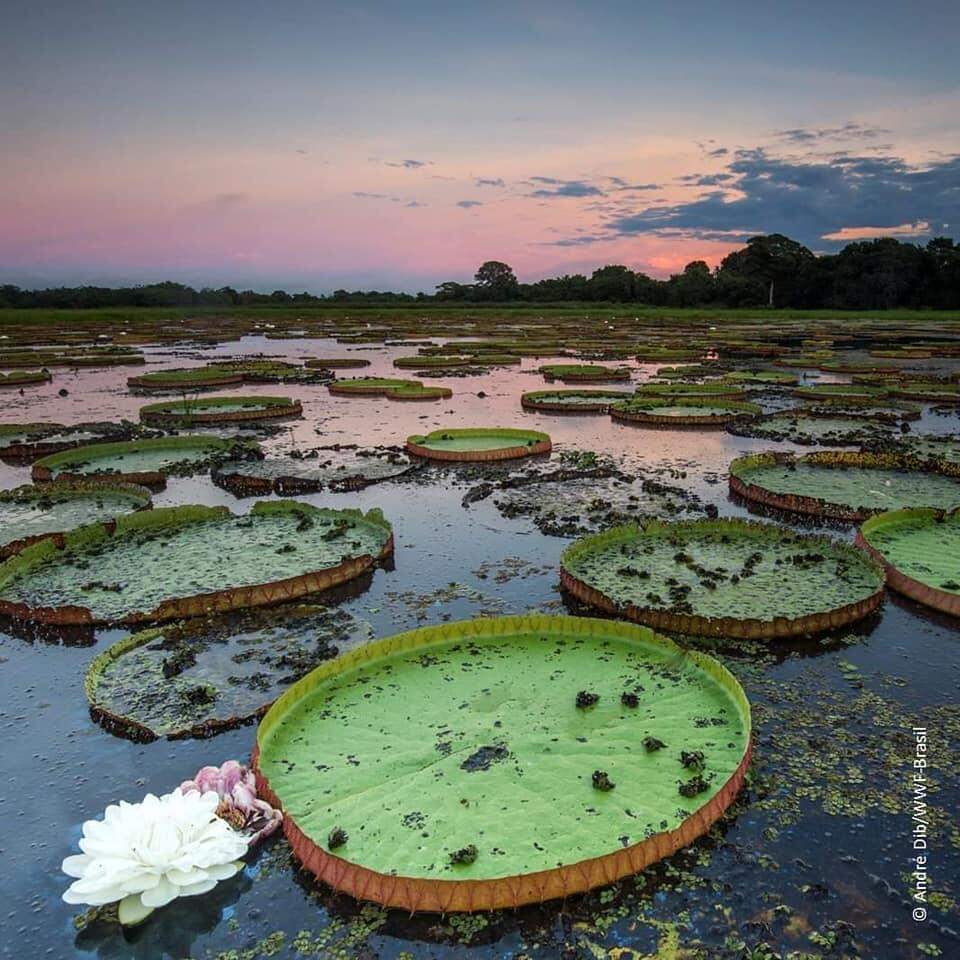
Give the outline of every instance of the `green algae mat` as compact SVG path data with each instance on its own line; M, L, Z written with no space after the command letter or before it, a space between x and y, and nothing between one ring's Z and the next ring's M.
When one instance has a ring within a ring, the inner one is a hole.
M134 739L205 737L242 724L262 714L283 690L322 662L369 639L369 626L342 610L314 605L290 605L279 608L252 610L227 618L198 618L140 631L113 643L90 663L84 683L94 717L111 732Z
M31 468L34 481L62 479L87 479L98 477L144 484L150 486L162 486L167 476L189 476L230 458L258 455L256 444L208 436L179 435L175 436L120 442L90 444L77 447L36 460Z
M692 634L752 638L795 636L837 627L863 617L881 604L884 581L883 570L854 548L822 537L798 535L773 524L723 519L624 525L582 540L568 548L561 559L561 582L576 598L602 609L651 626Z
M819 452L796 458L793 454L768 452L740 457L730 464L729 482L731 491L749 501L777 509L847 521L862 520L874 513L907 507L925 507L948 508L960 503L960 480L946 474L952 470L948 462L924 463L916 458L885 453Z
M477 461L511 459L551 452L551 441L549 435L537 431L517 429L491 427L487 428L476 428L440 429L425 435L413 435L407 438L406 449L411 454L428 459L456 461Z
M113 525L93 524L67 533L58 544L47 538L0 564L0 613L19 620L64 625L159 621L282 602L327 589L360 575L393 550L391 528L379 511L323 510L296 501L259 501L248 515L236 516L224 507L182 506L122 515Z
M858 531L857 544L885 566L891 587L921 603L954 616L960 615L960 514L956 509L949 511L930 509L906 509L883 513L868 519Z
M260 723L254 758L261 792L284 807L286 834L302 864L328 884L362 898L415 911L478 910L537 902L609 883L681 848L706 831L736 795L750 755L750 707L736 679L713 658L680 648L646 628L620 622L533 614L426 627L363 646L317 668L282 695Z
M572 390L552 390L526 392L521 395L521 404L524 409L537 411L585 413L592 412L607 412L612 403L629 400L633 393L621 390Z
M232 396L183 399L147 405L140 408L139 417L142 422L161 426L253 421L299 416L302 411L300 403L287 397L249 396Z
M111 520L123 514L150 506L151 492L145 488L132 485L115 485L61 482L38 485L27 485L0 492L0 558L11 556L38 539L57 534L91 523Z

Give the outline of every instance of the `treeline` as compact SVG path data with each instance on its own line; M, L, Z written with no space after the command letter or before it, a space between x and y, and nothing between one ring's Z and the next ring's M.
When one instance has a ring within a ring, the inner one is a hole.
M730 254L712 271L703 260L694 261L667 280L658 280L620 265L604 266L589 277L579 274L547 279L531 284L519 283L508 265L491 260L480 267L473 284L445 283L438 286L437 299L450 301L521 300L534 302L579 301L635 302L642 305L684 307L745 307L774 306L779 308L861 310L904 308L960 309L960 247L950 238L935 238L923 246L888 238L850 243L837 254L818 256L799 243L779 234L752 237L744 247Z
M446 282L439 285L434 295L338 290L326 297L278 290L268 294L228 287L199 289L171 282L124 288L85 287L24 290L12 285L0 286L0 308L221 307L267 305L376 304L600 301L676 307L773 307L807 309L870 310L900 308L960 309L960 247L950 238L936 238L923 245L886 238L851 243L836 254L817 256L807 248L780 234L754 237L711 270L704 261L695 261L667 280L656 279L622 265L607 265L587 275L577 274L551 278L528 284L519 282L509 264L489 260L479 268L472 283Z

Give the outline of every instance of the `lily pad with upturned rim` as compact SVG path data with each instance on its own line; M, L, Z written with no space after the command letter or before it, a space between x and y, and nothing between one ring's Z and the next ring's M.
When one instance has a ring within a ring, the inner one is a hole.
M299 401L286 397L250 396L228 396L224 397L202 397L150 404L140 408L139 415L142 422L159 426L191 425L257 421L301 416L302 407Z
M477 462L512 459L549 453L552 447L549 435L538 431L507 428L490 427L486 428L459 428L439 429L425 435L413 435L407 438L406 451L421 458L448 461Z
M610 416L615 421L646 426L671 428L682 427L722 427L731 423L759 416L763 409L757 404L739 401L707 398L671 398L666 396L659 399L648 397L636 397L610 407Z
M41 539L61 536L69 530L91 523L110 521L123 514L147 508L151 506L151 492L144 487L128 484L108 484L76 482L54 482L40 485L26 485L0 492L0 559L6 559Z
M286 687L343 649L369 640L369 627L341 609L312 605L300 605L250 611L236 616L187 620L130 634L105 649L89 664L84 685L94 718L112 732L138 741L166 738L207 737L260 717Z
M889 585L901 593L925 605L954 616L960 616L960 509L947 511L925 508L890 511L877 515L864 522L857 534L856 543L885 568Z
M628 400L632 396L631 392L620 390L550 390L526 392L521 395L521 406L526 410L568 413L606 413L612 403Z
M65 626L156 622L281 603L334 587L363 574L393 551L392 529L379 511L325 510L294 501L258 501L248 515L236 516L224 507L181 506L124 515L110 524L94 524L66 533L58 543L46 538L0 564L0 613L15 620Z
M556 379L565 382L588 382L625 381L630 379L630 370L626 368L614 368L601 365L583 364L548 364L540 367L539 371L548 381Z
M350 652L317 668L282 695L260 723L253 760L260 793L284 809L284 830L299 860L323 881L354 896L413 911L476 911L538 902L604 885L669 855L705 832L736 796L750 758L750 706L734 677L712 657L682 649L645 628L612 621L533 615L438 625L400 634ZM694 777L680 760L683 750L704 753L703 792L689 797L680 788ZM578 692L587 688L598 697L594 707L578 709ZM669 745L651 753L642 743L653 735ZM620 702L626 689L638 693L637 709ZM597 769L615 789L595 788Z
M729 467L729 483L731 492L751 502L779 510L850 522L863 520L873 514L909 506L950 507L960 502L960 465L946 462L931 464L912 457L892 454L844 451L826 451L797 456L789 453L769 452L748 455L734 460Z
M882 603L884 572L852 547L823 537L797 534L775 525L735 519L628 524L579 541L566 550L561 561L561 584L577 598L608 612L657 628L689 634L752 639L797 636L839 627L864 617Z
M36 460L32 467L32 478L38 482L60 479L87 480L98 478L113 481L137 483L162 489L168 476L187 476L203 471L220 462L243 456L257 457L261 455L257 444L251 441L238 441L209 436L180 435L123 442L90 444L77 447Z

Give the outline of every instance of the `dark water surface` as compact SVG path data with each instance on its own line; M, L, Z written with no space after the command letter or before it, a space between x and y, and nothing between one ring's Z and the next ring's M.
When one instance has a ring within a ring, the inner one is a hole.
M255 728L243 727L209 739L134 744L106 731L90 719L82 679L90 660L125 631L101 630L91 646L0 634L0 732L5 776L0 791L0 880L3 957L189 958L326 957L640 958L809 956L887 958L960 957L960 830L958 823L960 632L957 624L890 596L877 617L837 638L714 650L741 680L753 704L757 755L741 800L707 837L676 856L610 888L565 901L491 915L413 918L332 895L296 869L281 836L268 842L243 872L205 896L177 901L128 934L97 920L78 931L74 921L80 911L59 899L69 881L59 870L62 858L74 852L83 819L99 817L107 803L170 791L204 764L249 756ZM341 601L344 608L381 637L422 624L486 614L574 610L558 591L558 558L570 539L543 534L528 516L505 517L491 496L464 508L462 498L478 480L474 471L454 467L369 487L359 493L319 494L303 498L316 505L381 507L395 529L394 569L376 571L367 589ZM265 442L270 451L332 443L401 444L408 434L447 426L518 425L550 432L557 460L564 450L590 450L622 458L733 516L750 515L727 497L726 468L731 458L751 450L791 448L722 433L648 430L614 423L607 417L523 413L518 394L545 386L535 369L545 358L477 377L423 381L452 387L453 399L428 404L331 397L324 386L245 386L228 392L294 396L303 402L304 418ZM5 421L133 419L148 398L131 396L124 385L130 369L55 374L54 383L6 399ZM929 730L931 767L929 866L933 899L925 922L911 918L911 768L914 724ZM249 337L208 350L148 351L154 369L255 352L290 358L339 355L355 349L320 340L278 341ZM155 504L225 504L242 513L251 506L198 477L171 481ZM358 350L374 363L360 375L397 375L389 360L413 351L404 347ZM914 431L957 431L957 417L926 413ZM0 485L29 482L28 468L0 466ZM636 365L635 380L645 380L657 367Z

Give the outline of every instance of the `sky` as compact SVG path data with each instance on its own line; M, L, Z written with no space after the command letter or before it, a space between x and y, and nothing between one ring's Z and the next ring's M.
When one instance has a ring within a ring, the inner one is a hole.
M960 5L956 1L694 2L490 0L483 4L301 0L151 0L0 0L0 281L27 287L84 283L117 285L170 279L201 286L328 292L334 288L428 291L444 280L469 281L482 260L505 260L524 282L619 263L661 278L700 258L713 265L755 233L782 232L823 253L854 239L883 235L919 240L960 233Z

